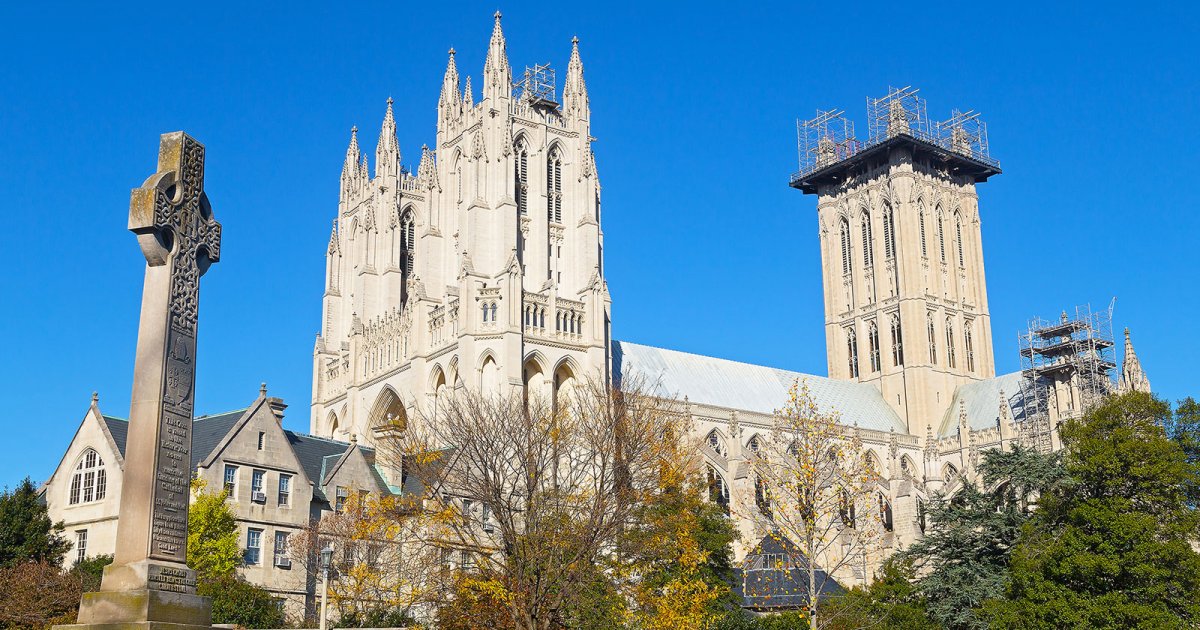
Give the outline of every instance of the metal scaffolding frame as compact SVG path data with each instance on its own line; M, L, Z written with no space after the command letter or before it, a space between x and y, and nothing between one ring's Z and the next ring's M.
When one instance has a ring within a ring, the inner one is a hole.
M1113 373L1116 366L1113 356L1112 304L1105 310L1093 311L1089 305L1076 307L1074 318L1063 311L1058 321L1050 321L1037 318L1030 320L1026 331L1018 334L1022 370L1021 395L1024 407L1024 417L1019 426L1019 438L1027 446L1044 451L1052 450L1052 431L1055 420L1051 410L1056 410L1058 421L1080 416L1114 390ZM1067 396L1067 400L1056 400L1062 396Z
M799 168L792 180L803 177L837 163L898 136L907 136L934 146L944 151L966 157L998 169L1000 163L990 156L986 125L978 112L953 109L950 118L944 121L934 121L929 118L925 99L919 96L920 89L909 86L899 88L889 87L886 96L866 99L868 134L866 141L859 141L854 135L854 122L846 117L844 110L818 110L815 118L797 121Z
M528 103L556 103L556 79L555 70L548 64L536 64L531 67L526 67L522 79L513 84L513 97Z

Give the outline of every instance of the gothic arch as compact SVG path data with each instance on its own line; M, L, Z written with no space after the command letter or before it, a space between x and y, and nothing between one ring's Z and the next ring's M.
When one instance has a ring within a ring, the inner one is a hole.
M333 437L339 427L339 419L337 413L331 410L327 416L326 421L326 430L329 436Z
M479 362L479 380L481 392L488 394L495 394L499 393L500 381L500 372L499 367L494 355L490 349L486 349L481 355Z
M377 397L369 415L370 426L373 430L388 429L405 430L408 421L407 412L400 397L390 385L385 385Z
M450 360L447 367L448 383L451 388L457 388L461 383L461 376L459 370L459 360L457 355L454 355Z
M524 395L527 401L532 398L544 398L550 393L547 389L548 379L545 367L545 360L538 351L528 354L522 365L522 381L524 388Z
M747 450L753 453L759 453L764 446L764 438L758 433L754 433L747 441L745 446Z
M908 478L913 479L921 477L915 463L909 455L905 454L900 457L900 464L901 474Z
M572 357L564 357L557 364L553 372L553 391L555 408L569 407L571 401L578 387L578 376L580 372L577 364Z
M878 481L884 478L886 472L881 463L882 460L874 450L870 448L866 448L863 453L863 464L873 471L877 477L875 481Z
M728 447L729 441L724 434L719 428L712 428L706 435L705 440L705 444L716 453L723 457L727 457L729 451Z

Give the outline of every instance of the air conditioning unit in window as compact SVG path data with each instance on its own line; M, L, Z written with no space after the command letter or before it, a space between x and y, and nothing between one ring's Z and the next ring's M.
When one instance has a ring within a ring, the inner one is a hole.
M251 501L257 503L266 503L266 493L259 491L252 492Z
M281 568L290 568L292 564L290 558L286 557L277 556L274 561L274 566Z

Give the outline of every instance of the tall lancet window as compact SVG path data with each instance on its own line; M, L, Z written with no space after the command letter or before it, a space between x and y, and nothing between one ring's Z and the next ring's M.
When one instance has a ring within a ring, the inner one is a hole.
M877 374L881 369L881 364L879 334L878 327L876 323L872 321L869 328L869 343L870 363L872 372Z
M404 274L405 280L414 273L415 265L415 220L411 208L404 210L399 223L400 248L399 265Z
M940 209L937 210L935 218L936 224L935 228L938 242L940 261L945 264L946 261L946 253L944 227L944 216Z
M873 263L872 230L870 217L869 213L864 211L861 218L862 224L862 236L863 246L864 266L871 267Z
M937 352L937 345L934 321L932 314L927 314L927 330L930 358L931 364L935 365L938 363Z
M975 360L973 346L973 337L972 332L973 326L971 320L964 323L964 348L966 356L967 366L968 371L973 373L975 370Z
M954 327L952 319L947 318L946 323L946 333L947 359L948 367L952 368L956 368L956 360L954 338Z
M524 137L518 140L515 152L515 197L519 213L522 215L528 214L528 149Z
M846 218L842 218L839 229L840 235L841 250L842 268L843 274L850 274L852 270L851 247L851 240L849 222Z
M562 158L559 150L556 146L551 152L547 162L547 200L548 220L553 223L562 223Z
M919 236L921 252L922 257L928 257L926 236L925 215L924 206L922 204L918 206L919 230Z
M892 337L893 363L896 367L904 365L903 342L900 317L899 313L894 313L890 319L891 335Z
M886 259L893 259L896 254L894 215L890 206L886 206L884 212L883 221L883 225L885 245L885 255Z
M963 240L963 235L961 215L956 211L954 214L955 228L956 232L955 237L957 248L958 265L961 267L965 266L965 262Z
M850 379L859 377L859 366L857 342L856 335L853 327L848 327L846 330L847 352L849 372Z

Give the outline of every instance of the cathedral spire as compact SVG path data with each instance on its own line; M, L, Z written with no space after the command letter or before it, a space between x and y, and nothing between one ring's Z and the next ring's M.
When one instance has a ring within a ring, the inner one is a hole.
M387 101L387 108L381 129L376 151L376 178L385 173L398 174L400 158L393 109L393 99L389 97Z
M510 97L512 89L512 75L506 52L506 44L501 25L501 14L498 10L494 15L495 21L484 68L484 79L483 96L484 100Z
M1129 329L1125 328L1124 358L1123 358L1121 374L1118 385L1118 392L1125 393L1136 391L1149 393L1151 391L1150 384L1137 356L1132 343Z
M433 155L427 145L422 145L422 149L420 161L417 169L418 187L424 190L432 189L436 182L436 173Z
M438 128L442 129L458 121L461 111L461 104L459 99L460 85L455 59L456 50L452 47L449 51L449 59L439 100L438 117Z
M357 136L357 128L355 125L352 129L351 139L347 150L342 173L343 178L353 178L357 173L357 166L361 153L359 147Z
M468 75L465 81L465 84L463 92L463 106L465 111L471 110L474 106L472 85L470 76Z
M564 111L567 116L585 120L589 118L589 101L586 86L583 75L583 65L580 57L578 37L572 37L572 52L568 66L566 79L563 92Z

